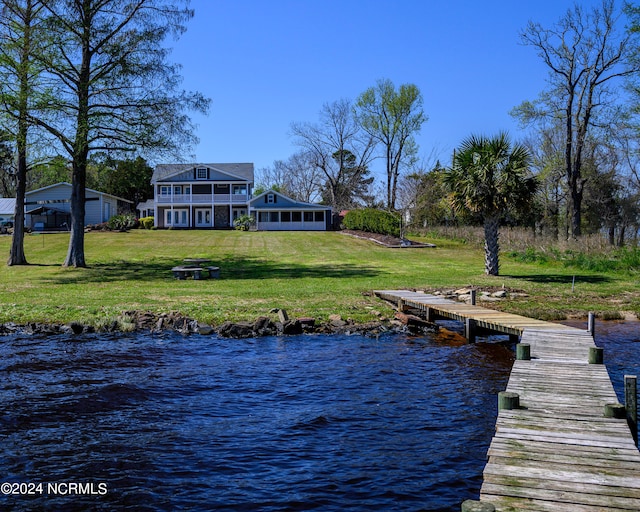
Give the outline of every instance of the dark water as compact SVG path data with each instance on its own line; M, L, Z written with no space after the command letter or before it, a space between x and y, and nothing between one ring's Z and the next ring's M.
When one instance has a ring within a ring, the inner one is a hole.
M2 388L0 481L15 484L7 489L29 495L0 495L0 510L88 510L371 511L459 510L461 501L478 497L486 453L495 424L496 394L505 387L512 362L512 349L491 343L461 344L459 338L409 338L397 335L380 338L323 336L230 340L196 336L136 335L119 337L12 337L0 339ZM640 343L629 343L629 335L613 333L607 357L622 374L637 371L640 360Z

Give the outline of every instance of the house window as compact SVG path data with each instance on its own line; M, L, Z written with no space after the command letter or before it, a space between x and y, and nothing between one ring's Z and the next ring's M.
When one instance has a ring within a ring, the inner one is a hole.
M236 195L246 195L247 193L247 189L246 185L234 185L233 188L233 194Z
M304 221L307 222L313 222L313 213L315 212L304 212Z
M291 212L281 212L281 222L291 222Z
M197 168L196 171L196 179L199 180L204 180L208 179L208 169L206 168Z
M275 195L270 193L270 194L267 195L267 201L265 201L269 204L271 204L275 203Z
M259 212L259 219L258 217L259 222L268 222L269 220L269 212Z
M302 212L297 211L299 212L292 212L292 222L301 222L302 218Z
M173 187L174 193L174 195L181 195L182 193L182 186L177 185Z
M279 212L275 211L277 212L269 212L269 221L275 223L279 222Z
M324 222L324 211L317 211L314 216L315 222Z
M160 186L160 195L163 196L167 196L171 195L171 187L169 186Z

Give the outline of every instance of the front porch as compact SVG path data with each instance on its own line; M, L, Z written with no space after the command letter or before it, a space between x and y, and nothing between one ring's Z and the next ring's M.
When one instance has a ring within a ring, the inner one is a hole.
M166 208L159 206L156 217L156 227L161 228L185 228L208 229L228 229L233 227L233 221L242 215L247 214L247 207L229 204L204 207L195 205L187 206L183 205Z

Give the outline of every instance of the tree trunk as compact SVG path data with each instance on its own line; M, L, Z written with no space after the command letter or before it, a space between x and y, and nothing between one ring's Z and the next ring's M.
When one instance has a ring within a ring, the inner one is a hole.
M86 184L86 173L76 170L77 163L74 163L71 200L70 205L71 221L70 238L67 256L63 266L68 267L86 267L84 251L84 229Z
M78 76L77 92L78 104L75 139L73 144L72 177L72 191L70 205L71 221L70 238L67 256L63 266L86 267L84 248L84 231L87 167L87 163L89 152L89 137L90 115L89 103L91 80L91 63L92 53L90 41L92 27L90 23L84 25L82 39L82 61ZM83 0L82 13L90 18L91 8L92 3L87 0Z
M25 213L26 170L26 158L24 154L20 154L18 160L18 166L16 190L16 201L14 215L14 225L10 253L7 265L11 266L16 265L28 265L24 250L24 235Z
M495 276L499 275L499 216L491 216L486 218L485 219L484 224L485 246L485 274Z
M19 120L18 139L17 143L18 149L18 161L16 179L16 201L14 215L14 228L10 253L7 265L11 266L16 265L28 265L24 250L25 199L27 174L26 145L27 134L26 115Z
M575 239L581 236L581 210L582 194L578 187L577 181L572 180L570 193L571 203L570 232L570 236Z

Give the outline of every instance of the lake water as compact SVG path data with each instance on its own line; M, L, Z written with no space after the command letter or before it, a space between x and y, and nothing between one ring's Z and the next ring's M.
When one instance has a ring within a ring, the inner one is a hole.
M409 337L389 334L378 339L359 336L306 336L237 340L163 333L112 336L56 337L15 336L0 338L2 390L0 482L7 482L0 497L1 510L272 511L318 510L323 511L420 510L459 511L462 500L477 499L487 450L494 429L498 391L504 390L513 359L513 348L494 343L463 344L458 336ZM640 341L627 324L599 325L598 344L605 346L605 357L615 380L640 371Z

